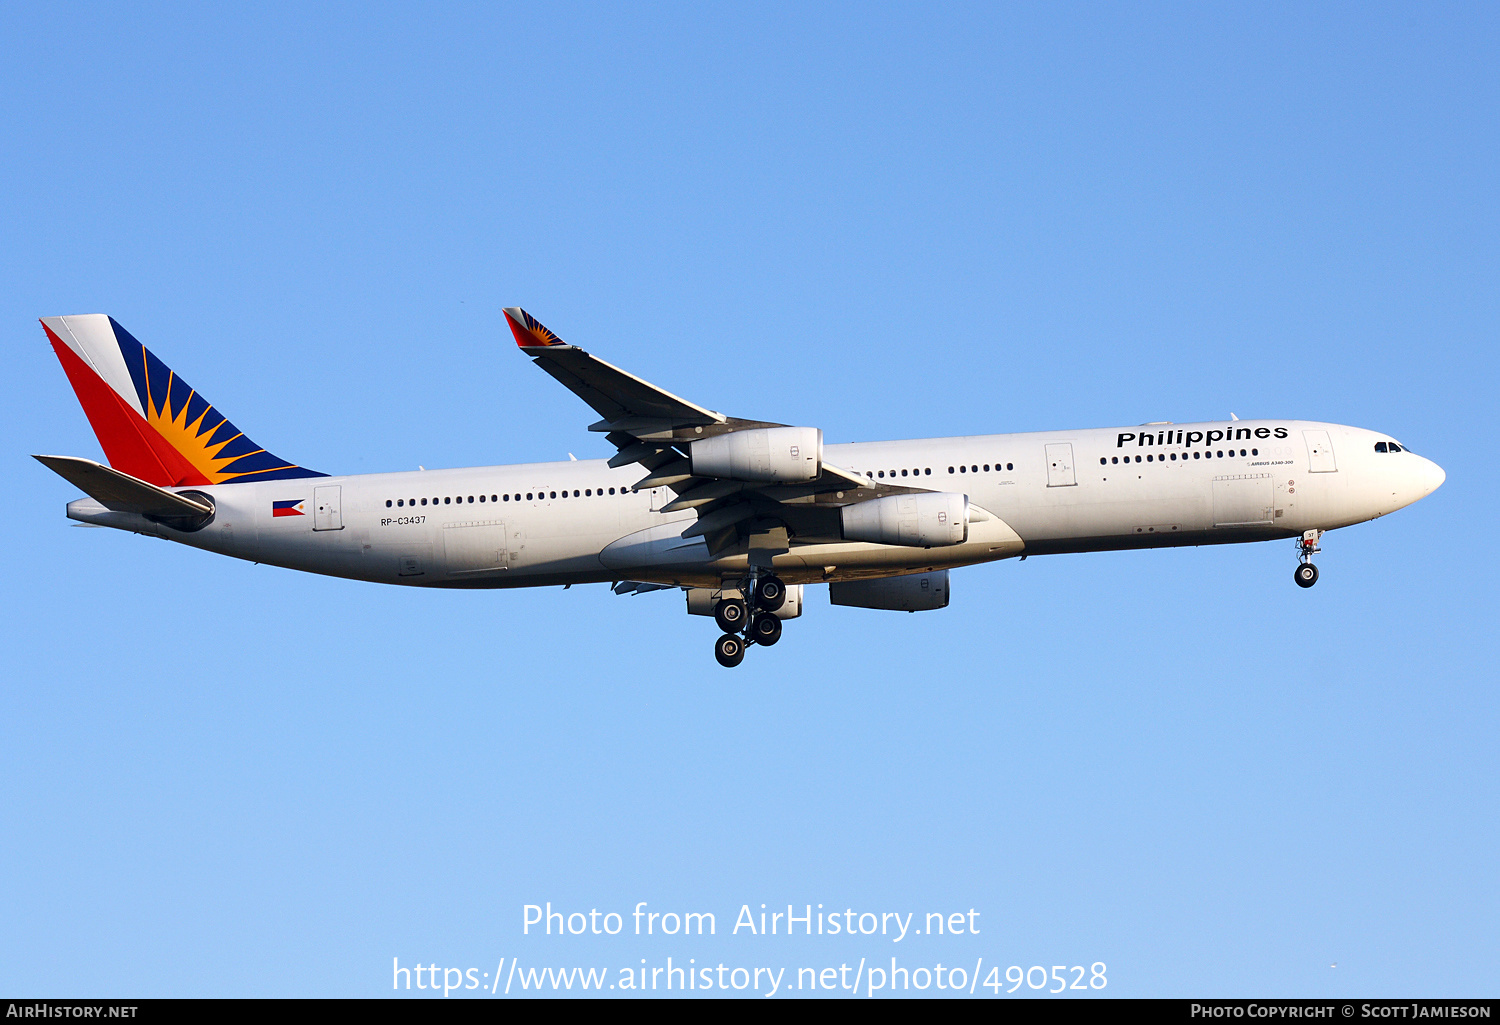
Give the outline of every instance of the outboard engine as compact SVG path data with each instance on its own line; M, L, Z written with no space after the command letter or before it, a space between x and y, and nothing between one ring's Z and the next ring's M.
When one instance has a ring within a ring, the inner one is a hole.
M821 475L823 441L821 430L814 428L779 427L742 430L693 441L689 449L693 474L697 475L751 482L796 482L814 480Z

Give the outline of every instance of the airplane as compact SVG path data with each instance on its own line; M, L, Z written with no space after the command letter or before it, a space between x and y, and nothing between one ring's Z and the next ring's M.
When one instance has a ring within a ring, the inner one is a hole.
M950 569L1036 555L1296 539L1295 583L1306 589L1319 579L1312 560L1326 531L1382 517L1429 495L1446 480L1443 469L1382 432L1309 420L1252 419L895 441L826 444L821 429L731 417L673 395L560 339L521 308L502 311L520 350L601 417L589 427L617 450L607 459L334 476L296 465L261 448L112 318L98 314L40 319L109 463L77 457L34 456L88 496L66 505L69 519L149 535L249 561L352 579L421 587L504 588L609 583L618 594L681 588L690 614L712 616L721 630L714 656L726 668L739 665L749 647L775 645L785 621L801 616L806 586L827 583L832 605L913 612L948 606Z

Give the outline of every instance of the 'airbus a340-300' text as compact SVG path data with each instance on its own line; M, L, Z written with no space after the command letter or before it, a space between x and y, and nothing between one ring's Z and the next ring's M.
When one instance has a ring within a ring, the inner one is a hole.
M619 594L680 587L689 612L717 620L716 660L737 666L749 646L776 644L784 621L801 616L805 587L826 583L834 605L918 612L947 606L951 568L1028 555L1296 539L1295 582L1309 588L1319 577L1312 560L1324 532L1391 513L1433 492L1445 479L1441 468L1378 431L1300 420L1249 420L825 445L821 429L734 418L670 394L562 340L521 309L507 308L504 316L522 352L595 411L591 426L617 450L609 459L358 475L330 475L296 465L261 448L108 315L52 316L41 321L109 462L66 456L35 457L88 495L67 505L70 519L167 539L236 558L346 578L423 587L506 588L609 582Z

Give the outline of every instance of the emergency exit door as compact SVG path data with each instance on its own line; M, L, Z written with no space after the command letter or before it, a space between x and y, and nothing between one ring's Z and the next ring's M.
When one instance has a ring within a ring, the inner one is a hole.
M343 529L341 514L341 486L320 486L314 489L314 519L313 530L318 531Z
M1076 486L1072 447L1070 443L1054 443L1045 445L1047 467L1048 487Z

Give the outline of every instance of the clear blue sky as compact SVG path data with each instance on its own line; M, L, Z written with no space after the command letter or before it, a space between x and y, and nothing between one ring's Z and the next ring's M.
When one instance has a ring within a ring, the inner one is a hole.
M1108 964L1111 995L1493 995L1500 986L1495 422L1500 18L1493 5L599 6L10 5L0 16L0 320L16 386L0 409L10 537L0 658L0 992L42 995L382 995L392 961L450 966L708 963L818 966L900 955L904 964ZM820 590L779 646L726 673L710 657L715 629L670 592L622 598L599 586L505 594L408 590L306 576L66 522L74 492L28 454L100 452L35 319L60 313L110 312L273 452L336 473L604 456L589 410L516 353L498 312L510 303L644 378L731 415L822 426L831 442L1242 416L1304 417L1386 430L1447 469L1447 485L1410 510L1327 536L1316 589L1294 587L1292 543L1042 558L957 571L951 608L918 616L830 607ZM979 910L980 935L889 941L725 936L741 903L881 911ZM721 935L701 940L522 937L521 906L549 901L566 910L713 910Z

